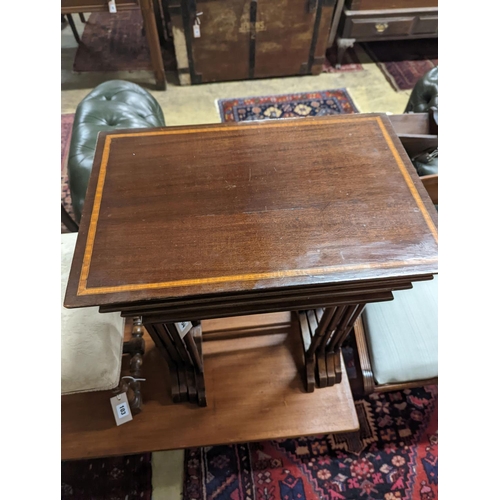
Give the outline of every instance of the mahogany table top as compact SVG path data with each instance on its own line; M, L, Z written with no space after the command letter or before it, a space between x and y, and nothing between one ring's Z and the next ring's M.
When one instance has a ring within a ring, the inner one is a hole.
M65 303L66 307L101 306L195 297L232 296L243 293L368 281L437 273L437 214L387 116L379 114L359 114L234 124L224 124L118 131L100 134L85 202Z

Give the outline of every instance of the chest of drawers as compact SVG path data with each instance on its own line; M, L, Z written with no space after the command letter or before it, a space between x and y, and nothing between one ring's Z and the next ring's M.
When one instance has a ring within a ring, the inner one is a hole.
M396 40L438 37L438 0L339 0L333 20L330 38L330 44L335 43L337 48L337 68L341 63L346 49L353 46L357 42L369 42L379 40Z

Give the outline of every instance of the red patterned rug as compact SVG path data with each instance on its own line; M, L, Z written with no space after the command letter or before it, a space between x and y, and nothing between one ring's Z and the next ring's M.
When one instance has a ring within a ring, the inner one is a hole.
M363 48L376 63L395 90L399 91L413 89L418 80L428 71L438 65L438 39L425 39L401 41L396 43L392 41L380 41L363 44Z
M142 16L140 10L121 11L111 14L106 12L100 13L92 13L87 20L75 58L73 68L74 72L103 71L125 71L152 70L151 62L148 45L143 28ZM162 52L165 71L176 71L176 62L173 42L165 41L162 45Z
M143 454L110 458L62 462L61 473L61 500L152 500L152 479L151 454Z
M360 71L364 69L358 58L354 49L348 49L345 54L343 59L343 63L340 68L335 68L336 62L336 49L332 47L326 50L325 60L323 64L322 72L332 73Z
M328 435L225 446L187 449L185 455L185 473L184 500L316 500L320 499L371 500L433 500L438 498L437 386L428 387L370 396L356 402L361 429L359 435Z
M285 118L292 118L354 113L359 112L345 88L326 91L252 97L233 99L222 99L218 101L219 112L222 122L235 122Z
M71 138L72 128L75 114L63 114L61 117L61 202L66 209L70 216L74 219L74 215L71 203L71 198L69 189L67 169L67 163ZM64 233L68 232L67 228L61 224L61 232Z

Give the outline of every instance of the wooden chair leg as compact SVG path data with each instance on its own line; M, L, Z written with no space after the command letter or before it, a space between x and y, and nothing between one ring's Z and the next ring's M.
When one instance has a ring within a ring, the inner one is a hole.
M61 204L61 221L66 227L70 232L78 232L79 227L77 224L71 217L64 207L62 203Z
M79 17L82 23L86 23L86 20L83 13L79 13Z
M81 42L81 40L77 30L73 19L71 14L67 14L66 16L68 20L70 26L73 33L74 37L78 44L82 43Z
M158 90L166 90L166 80L161 49L152 0L140 0L141 10L145 29L154 73Z

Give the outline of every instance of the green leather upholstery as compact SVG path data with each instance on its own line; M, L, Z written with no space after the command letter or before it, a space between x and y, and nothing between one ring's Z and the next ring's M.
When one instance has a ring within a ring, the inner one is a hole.
M73 127L68 162L68 172L69 184L75 218L80 222L81 215L88 182L93 162L98 133L102 131L112 131L117 129L146 128L165 126L163 111L154 97L139 86L130 82L118 80L112 80L99 85L81 101L76 111Z
M422 176L438 174L438 157L436 156L432 158L431 155L426 154L422 154L417 157L412 159L412 162L417 171L418 176Z
M433 109L433 118L437 126L438 114L438 66L429 71L422 77L419 80L412 91L406 108L404 113L426 113ZM416 158L412 158L412 162L416 169L419 176L438 174L438 158L436 149L435 154L427 155L428 152L424 152Z
M393 292L394 300L386 302L367 304L362 316L374 377L377 384L401 383L434 378L438 376L438 279L437 274L432 281L415 282L412 289Z
M411 94L406 108L404 112L407 113L412 112L417 113L428 112L430 108L438 109L438 67L435 67L426 73L416 84Z

